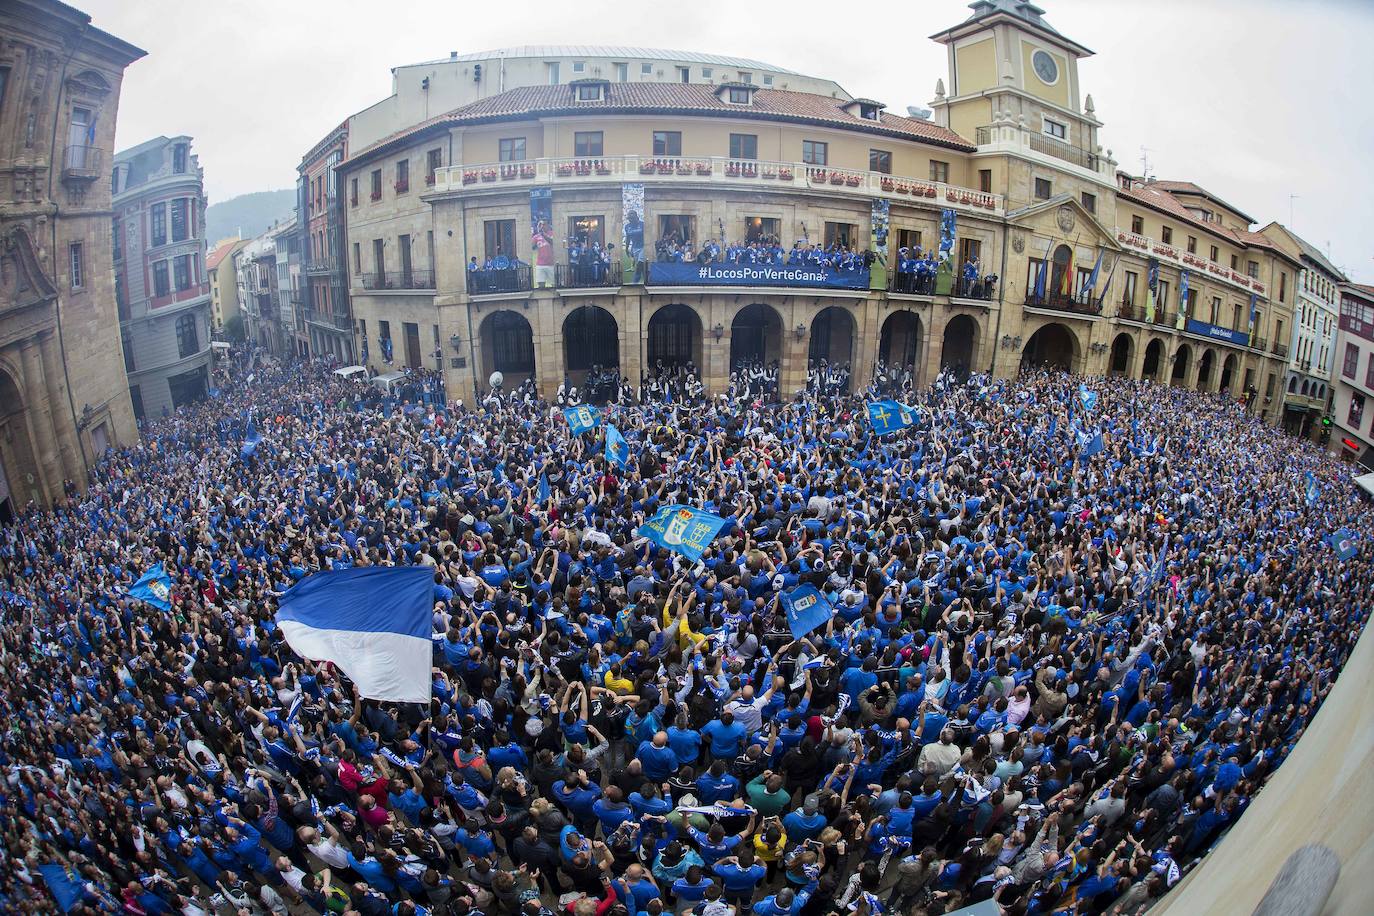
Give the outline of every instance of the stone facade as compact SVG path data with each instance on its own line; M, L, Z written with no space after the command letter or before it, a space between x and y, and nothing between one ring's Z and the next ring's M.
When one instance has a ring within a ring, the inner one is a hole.
M800 388L813 358L850 362L859 380L894 362L925 383L947 365L1011 375L1029 363L1053 363L1080 373L1142 376L1243 399L1267 422L1279 422L1299 261L1250 227L1254 220L1193 184L1128 176L1098 143L1102 122L1079 82L1077 62L1092 52L1049 28L1030 6L983 3L966 23L933 37L950 47L950 88L937 84L931 121L891 115L878 102L749 87L635 86L588 78L566 86L517 86L355 149L339 168L345 201L351 298L360 351L374 370L442 363L450 396L474 397L496 369L513 381L531 374L545 395L592 363L614 361L631 381L662 359L694 361L711 391L724 391L732 365L747 354L779 362L784 393ZM640 268L599 289L568 282L563 247L575 224L595 225L598 238L622 249L622 188L643 185L646 252L671 225L686 224L695 238L734 241L764 220L785 242L846 234L855 248L878 248L870 228L875 207L888 206L887 275L867 290L657 285ZM531 192L549 192L559 267L548 289L526 281L502 294L469 288L466 265L493 257L493 239L509 240L522 262L531 261ZM953 270L976 258L980 275L998 277L990 298L961 298L947 281L921 297L892 282L899 246L934 248L946 213L954 216Z
M1374 286L1343 283L1340 289L1341 299L1333 381L1334 395L1332 407L1333 430L1328 451L1347 461L1356 462L1374 472Z
M90 25L90 17L64 4L42 0L0 1L0 283L0 523L31 502L46 505L62 496L65 480L84 487L88 470L107 448L131 443L138 438L120 351L111 246L110 158L123 70L145 52Z

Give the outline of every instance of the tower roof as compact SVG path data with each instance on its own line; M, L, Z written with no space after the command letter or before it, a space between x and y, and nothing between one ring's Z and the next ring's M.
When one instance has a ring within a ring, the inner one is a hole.
M975 0L968 6L973 12L964 22L930 36L932 40L947 43L991 25L998 20L1009 21L1039 35L1046 40L1071 50L1081 57L1091 56L1095 52L1061 34L1043 19L1044 10L1028 0Z

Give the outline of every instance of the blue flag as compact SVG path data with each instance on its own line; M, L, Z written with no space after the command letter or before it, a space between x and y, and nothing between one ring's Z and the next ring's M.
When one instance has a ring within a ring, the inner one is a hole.
M1103 435L1100 431L1091 436L1085 432L1079 434L1080 457L1084 459L1090 458L1103 451L1105 447Z
M59 864L51 863L39 866L39 872L61 911L65 913L73 909L81 900L84 894L82 883Z
M1356 533L1350 529L1342 528L1327 537L1327 542L1335 551L1339 559L1343 561L1349 560L1358 554L1359 550L1356 540Z
M1305 493L1306 499L1307 506L1314 506L1318 500L1319 491L1317 481L1313 473L1309 471L1305 473L1306 487Z
M916 424L916 412L909 407L890 400L881 400L867 404L867 410L869 419L875 433L880 436L900 431Z
M1081 404L1086 411L1092 411L1096 406L1098 399L1098 393L1089 389L1085 383L1081 383L1078 390L1078 396Z
M253 454L258 446L262 437L257 431L254 422L250 419L244 439L241 445L240 453L243 458Z
M372 566L314 573L300 580L279 598L276 621L289 645L302 658L331 661L354 681L362 697L380 700L429 704L431 699L432 625L434 601L434 572L427 566L382 567Z
M601 412L594 407L587 405L580 405L575 407L564 408L564 415L572 433L576 435L581 435L594 429L601 424Z
M624 470L630 462L630 455L628 443L615 426L607 424L605 438L605 456L607 461Z
M546 475L541 473L538 480L538 498L541 505L547 504L551 494L551 489L548 481Z
M671 505L662 508L650 519L638 528L637 535L645 537L658 546L677 552L695 562L700 560L702 554L709 544L730 521L698 509L681 505Z
M169 611L171 606L169 601L172 581L165 571L163 565L159 563L150 568L128 591L129 595L164 611Z
M779 596L793 637L799 639L825 624L834 616L835 609L822 593L813 585L805 584Z

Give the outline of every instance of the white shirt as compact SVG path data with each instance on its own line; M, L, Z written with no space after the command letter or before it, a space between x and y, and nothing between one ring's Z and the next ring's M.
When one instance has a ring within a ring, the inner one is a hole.
M332 868L348 868L348 855L337 842L330 838L322 838L308 847L313 854Z

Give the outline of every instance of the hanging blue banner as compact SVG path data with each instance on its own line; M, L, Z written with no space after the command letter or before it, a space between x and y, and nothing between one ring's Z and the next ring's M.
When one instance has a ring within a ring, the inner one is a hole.
M797 265L754 265L723 263L700 264L671 262L650 262L648 285L662 285L835 288L865 290L870 286L870 271L866 268L837 269L819 264Z
M672 505L660 509L654 516L639 527L636 533L661 547L680 553L693 561L699 561L702 554L712 541L731 521L691 507L679 505Z
M1186 332L1210 338L1224 340L1242 346L1248 345L1249 335L1241 331L1237 331L1208 323L1190 319L1186 324Z

